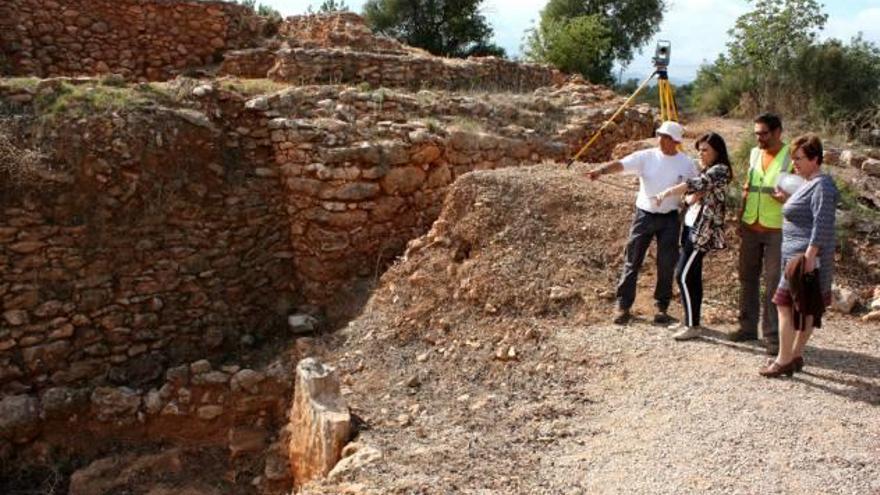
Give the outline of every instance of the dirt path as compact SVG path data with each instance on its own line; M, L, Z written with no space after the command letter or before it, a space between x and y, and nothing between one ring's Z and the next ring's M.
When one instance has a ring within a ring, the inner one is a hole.
M880 493L880 348L877 344L878 329L855 325L849 318L835 320L818 332L806 360L812 365L793 379L765 380L755 373L764 358L759 348L729 343L719 334L695 342L675 343L664 329L643 325L626 328L594 327L583 334L591 349L605 354L620 345L623 358L592 383L602 393L595 407L571 421L574 430L567 441L558 443L543 465L553 464L554 478L561 479L552 492L631 493ZM580 473L568 479L563 476L567 472Z
M608 296L619 271L633 193L579 180L574 173L543 166L479 174L457 182L433 231L419 241L421 248L388 272L362 317L321 343L325 360L338 365L348 403L366 424L357 441L381 449L383 459L335 480L308 486L303 493L498 494L562 494L803 493L880 494L880 324L864 324L855 317L832 314L807 348L805 373L769 381L756 373L767 359L758 343L735 344L725 340L735 321L735 245L716 256L703 274L707 283L706 321L712 330L702 339L681 343L673 341L669 330L649 324L654 262L647 260L640 279L636 321L625 328L607 324L613 305ZM713 129L742 137L745 123L722 122L692 125L692 132Z
M717 332L694 342L674 343L667 329L639 322L629 326L578 326L565 321L537 320L514 322L541 336L534 344L522 347L518 361L492 362L492 350L419 341L399 348L387 347L383 364L367 359L368 367L348 376L359 382L348 390L350 402L371 428L361 433L360 441L381 448L385 459L342 482L311 487L306 493L745 493L813 493L880 494L880 382L880 330L838 316L817 334L806 356L807 369L791 379L767 380L756 372L765 359L759 346L729 343ZM351 355L341 361L344 369L364 367L363 355ZM355 339L369 349L368 339L382 340L381 335ZM417 388L406 384L414 377L420 377ZM490 361L489 367L473 366Z

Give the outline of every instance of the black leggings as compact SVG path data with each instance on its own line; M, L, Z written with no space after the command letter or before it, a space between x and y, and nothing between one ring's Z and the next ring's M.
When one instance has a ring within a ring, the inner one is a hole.
M692 239L692 228L684 226L682 230L681 239L682 250L677 264L675 277L680 288L682 303L684 310L684 325L691 327L700 325L700 313L703 296L702 275L702 263L705 252L695 249Z

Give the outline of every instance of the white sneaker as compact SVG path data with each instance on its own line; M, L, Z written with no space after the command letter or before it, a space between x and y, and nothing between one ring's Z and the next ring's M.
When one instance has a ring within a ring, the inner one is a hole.
M682 322L678 322L667 326L667 330L671 330L676 331L686 327L685 326Z
M685 327L680 331L673 335L673 338L678 341L683 341L690 340L696 338L700 336L702 332L702 328L699 326L694 326L692 327Z

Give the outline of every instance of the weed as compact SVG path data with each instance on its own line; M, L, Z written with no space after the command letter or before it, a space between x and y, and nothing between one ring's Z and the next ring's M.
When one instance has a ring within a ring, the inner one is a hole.
M12 184L21 184L33 182L38 179L40 170L44 165L44 155L39 151L20 146L19 140L15 138L13 132L0 122L0 182Z
M440 121L436 119L432 118L427 118L423 120L423 121L428 131L435 134L441 133L443 131L443 127Z
M240 79L221 82L221 88L231 91L237 92L249 96L261 94L272 93L288 88L290 84L277 82L270 79Z
M4 78L0 79L0 85L7 86L16 89L25 89L33 91L36 87L40 80L35 77L15 77L13 78Z
M152 103L153 99L141 92L130 88L122 88L106 86L76 85L62 83L55 91L39 94L35 101L39 112L44 118L64 117L78 118L98 113L102 113L143 106Z
M465 131L474 133L481 132L484 130L481 123L473 119L467 117L459 116L454 118L452 124L461 129Z

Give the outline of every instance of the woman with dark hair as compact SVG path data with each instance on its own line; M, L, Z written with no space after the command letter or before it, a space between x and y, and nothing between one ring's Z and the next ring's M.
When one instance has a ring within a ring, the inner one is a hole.
M823 159L823 149L821 141L817 136L809 134L796 138L791 144L791 157L796 173L806 181L788 198L783 207L782 244L782 265L785 270L773 299L779 316L780 344L777 357L760 370L760 374L766 377L790 376L804 367L803 352L814 327L821 327L821 315L831 300L831 293L835 244L835 210L839 193L831 177L820 170Z
M655 201L661 201L669 195L686 195L685 200L688 205L680 240L682 250L676 270L676 279L679 285L684 311L684 320L671 328L679 330L673 337L677 340L687 340L695 338L701 334L700 313L703 295L702 278L702 261L707 251L725 249L724 228L726 191L733 175L725 141L718 133L710 132L697 139L695 146L700 155L701 173L696 177L692 178L657 195Z

